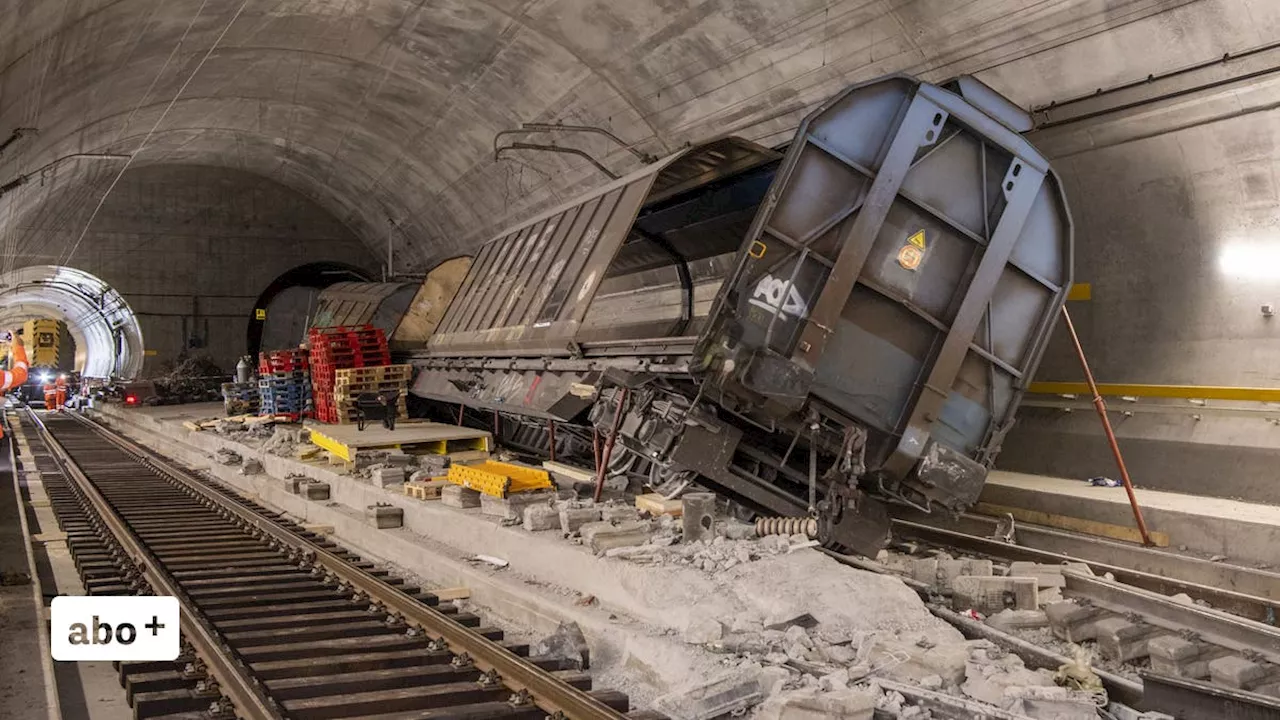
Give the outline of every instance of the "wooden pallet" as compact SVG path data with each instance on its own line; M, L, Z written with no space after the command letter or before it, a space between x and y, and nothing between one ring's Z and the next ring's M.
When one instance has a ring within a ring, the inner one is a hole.
M355 368L335 369L335 383L339 385L373 381L386 381L399 380L408 381L411 374L411 366L407 364L372 366Z
M410 481L403 484L404 491L405 495L424 501L439 499L443 488L452 484L446 477L438 477L428 481Z
M310 420L306 425L311 430L311 442L323 448L340 461L353 462L356 454L360 450L397 448L407 453L445 455L457 458L463 453L487 453L490 448L491 436L488 432L454 425L413 421L398 423L395 430L388 430L379 423L370 423L362 433L352 425L321 424Z

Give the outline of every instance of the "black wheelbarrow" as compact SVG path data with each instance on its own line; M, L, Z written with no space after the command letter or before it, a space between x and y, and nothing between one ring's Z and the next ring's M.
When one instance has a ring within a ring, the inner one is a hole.
M384 390L377 392L364 392L356 396L355 405L357 425L358 431L363 431L367 421L381 422L389 430L394 430L400 390Z

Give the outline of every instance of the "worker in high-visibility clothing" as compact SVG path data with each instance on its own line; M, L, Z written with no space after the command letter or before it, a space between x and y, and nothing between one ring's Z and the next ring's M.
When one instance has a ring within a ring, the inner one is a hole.
M15 333L10 334L12 357L11 368L0 373L0 394L6 393L13 389L20 387L28 380L28 359L20 337ZM3 437L3 430L0 428L0 437Z
M68 393L68 388L67 375L64 373L58 375L55 384L55 405L53 409L60 412L64 409Z

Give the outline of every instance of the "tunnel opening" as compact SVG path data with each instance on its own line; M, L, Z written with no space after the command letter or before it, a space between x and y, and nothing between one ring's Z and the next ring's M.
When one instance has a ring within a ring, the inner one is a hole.
M370 276L355 266L339 262L321 261L306 264L290 269L273 280L254 302L254 314L247 327L246 354L255 359L263 349L282 349L295 346L300 342L315 311L320 291L339 282L370 282Z
M135 313L119 292L98 277L84 271L64 266L38 265L25 267L9 273L0 284L0 327L13 331L38 324L33 321L59 321L65 328L65 338L60 336L50 339L56 344L62 370L71 370L90 378L135 378L141 370L145 353L143 338ZM48 329L41 328L35 335L51 334ZM31 345L37 338L27 337L23 341ZM68 363L64 355L69 351L72 360Z

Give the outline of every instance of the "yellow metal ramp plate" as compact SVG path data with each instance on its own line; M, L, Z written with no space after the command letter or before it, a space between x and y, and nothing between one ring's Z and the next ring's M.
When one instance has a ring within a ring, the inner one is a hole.
M352 463L357 451L396 449L413 454L455 455L461 453L490 452L492 445L491 432L441 423L417 422L397 422L395 430L388 430L379 423L369 423L362 432L354 425L331 425L307 421L306 428L310 430L312 443L330 452L335 457Z
M504 498L513 493L553 488L549 473L543 470L509 463L494 461L486 461L481 463L469 465L455 464L450 467L447 478L454 483L494 497Z

